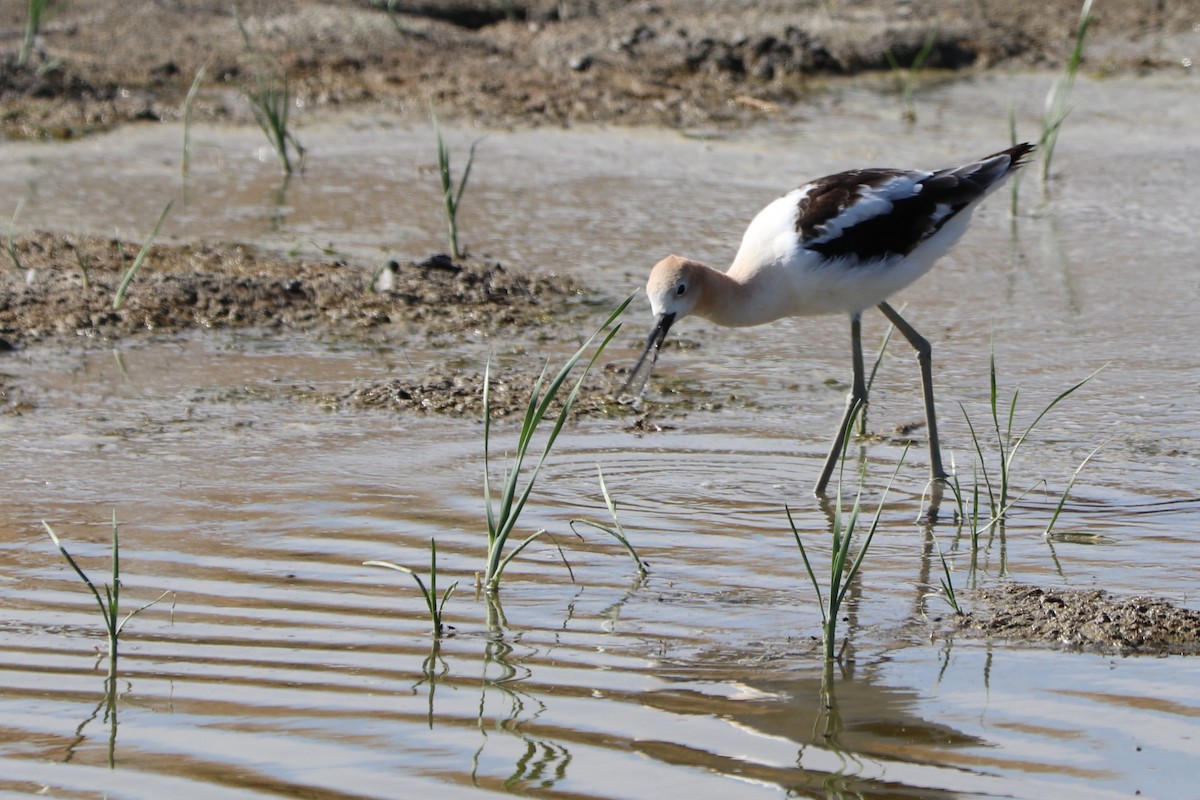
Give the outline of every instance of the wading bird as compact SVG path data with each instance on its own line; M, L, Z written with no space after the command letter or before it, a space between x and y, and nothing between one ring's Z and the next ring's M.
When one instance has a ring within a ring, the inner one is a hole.
M725 272L675 254L662 259L651 271L646 290L657 321L624 388L632 386L650 354L650 363L636 393L641 394L670 328L682 318L694 314L725 327L757 326L787 317L849 312L854 379L846 410L814 491L823 496L857 410L867 402L861 343L861 313L875 305L918 352L929 441L930 473L935 484L946 477L940 454L933 394L930 344L885 300L923 275L964 235L974 209L1012 173L1035 148L1026 142L973 162L935 171L874 168L851 170L812 181L770 203L750 222L731 267Z

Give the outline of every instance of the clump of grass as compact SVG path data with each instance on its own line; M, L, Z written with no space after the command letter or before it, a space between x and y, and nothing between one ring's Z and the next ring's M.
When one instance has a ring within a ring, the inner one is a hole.
M418 573L410 568L387 561L375 560L363 562L365 566L375 566L395 570L412 576L426 604L432 622L434 637L440 637L445 629L443 612L444 607L457 586L457 582L453 583L439 596L437 590L437 578L438 574L436 540L430 539L431 562L428 588Z
M585 525L608 534L617 540L626 550L635 563L639 576L646 577L649 572L648 568L629 541L624 529L619 520L616 509L616 505L608 491L601 467L597 464L597 469L602 495L612 521L612 526L605 525L588 520L577 519L571 520L569 524L572 530L578 536L576 525Z
M538 530L524 539L506 554L506 544L516 525L531 493L541 469L566 421L584 380L593 365L620 328L615 322L634 298L631 293L566 362L549 383L544 385L546 368L532 389L522 422L516 448L509 465L505 468L498 496L494 496L491 479L490 362L485 372L483 396L484 486L488 541L486 564L482 579L485 590L490 593L497 593L503 572L512 559L533 541L545 534L545 530ZM607 330L580 376L565 398L538 457L528 475L524 488L519 491L519 484L535 433L548 413L550 406L560 394L571 372L590 346Z
M154 240L158 235L165 219L173 204L173 199L166 204L157 220L152 232L143 244L134 261L124 274L119 284L113 300L113 309L118 311L122 307L129 285L140 269L145 258Z
M917 74L932 51L936 41L937 28L933 28L928 34L925 41L907 68L902 68L893 54L890 50L885 52L885 56L899 85L904 109L902 115L905 120L911 123L916 123L917 117L914 95Z
M1091 380L1101 370L1097 370L1059 394L1045 406L1019 435L1014 435L1014 424L1020 390L1014 390L1004 415L1001 410L995 362L994 350L990 358L989 374L990 384L990 412L998 453L997 466L998 476L989 473L980 438L964 407L960 404L967 422L975 451L979 459L980 469L986 490L993 520L999 520L1028 490L1013 500L1013 464L1021 447L1044 417L1060 403Z
M966 509L965 493L955 469L949 484L957 502L959 518L969 523L973 552L978 548L978 536L998 525L1003 525L1007 514L1013 506L1040 485L1040 480L1016 495L1014 465L1018 452L1040 422L1060 403L1085 385L1105 367L1098 369L1053 398L1018 435L1015 429L1015 420L1020 392L1016 389L1006 405L1000 402L994 351L992 351L989 369L990 385L989 408L997 453L994 467L989 470L983 438L964 408L960 403L971 436L973 448L978 459L969 490L971 496L970 511ZM1049 534L1061 511L1080 471L1097 452L1098 447L1079 465L1059 500L1058 505L1045 532ZM988 511L986 519L981 512L985 494Z
M43 526L62 556L87 587L95 599L102 615L107 636L109 660L108 682L114 681L116 676L118 645L120 634L130 619L163 599L170 591L165 591L156 599L126 614L122 619L120 615L120 590L119 529L115 509L112 518L112 529L111 584L104 584L104 594L103 598L93 582L81 568L67 550L52 527L43 520Z
M882 494L879 504L853 560L850 553L851 542L859 525L863 489L867 467L865 462L859 472L859 486L852 509L847 519L843 522L842 488L844 481L840 476L836 505L832 528L832 544L827 591L824 595L789 508L785 508L790 527L801 554L806 571L816 593L822 619L823 654L826 662L834 661L837 625L842 605L850 585L857 575L879 525L886 497L907 453L907 447ZM844 472L846 452L850 438L851 423L847 428L847 435L842 447L842 468Z
M1065 73L1057 79L1046 96L1043 112L1042 129L1039 145L1042 158L1041 165L1041 177L1044 190L1050 175L1052 159L1057 140L1063 124L1071 109L1068 104L1070 94L1080 67L1087 33L1093 19L1092 10L1092 0L1084 0L1076 27L1075 44L1067 63Z
M443 195L443 203L448 229L448 239L452 258L457 259L462 258L463 253L459 243L458 216L461 200L469 178L479 140L471 144L467 161L463 174L456 188L453 182L450 153L444 142L436 113L431 111L438 152L438 169Z
M255 64L254 86L242 88L243 94L247 99L254 117L276 154L285 175L290 176L296 171L297 164L302 171L306 156L306 151L290 127L290 111L293 101L289 79L282 67L273 59L256 51L252 44L247 31L235 5L235 19L250 57ZM294 150L296 163L291 159Z

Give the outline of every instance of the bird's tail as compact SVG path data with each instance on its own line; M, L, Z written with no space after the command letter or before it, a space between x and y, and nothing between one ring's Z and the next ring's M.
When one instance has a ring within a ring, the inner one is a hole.
M941 171L936 176L954 179L964 186L973 186L978 194L972 200L979 199L989 194L999 186L1006 177L1025 163L1025 158L1036 148L1032 143L1022 143L993 154L972 163Z

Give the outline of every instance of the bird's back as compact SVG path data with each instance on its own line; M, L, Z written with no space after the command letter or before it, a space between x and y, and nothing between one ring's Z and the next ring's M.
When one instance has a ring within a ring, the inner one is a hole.
M965 232L972 210L1014 170L1034 146L1021 144L971 163L936 171L877 168L846 171L815 180L774 201L761 211L748 227L729 275L762 284L775 312L774 317L860 310L881 301L923 275Z

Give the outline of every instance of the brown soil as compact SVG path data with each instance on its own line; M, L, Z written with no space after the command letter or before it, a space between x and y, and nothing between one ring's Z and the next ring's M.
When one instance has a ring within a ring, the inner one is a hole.
M137 257L138 246L115 240L38 233L12 242L25 276L9 271L0 278L0 350L12 350L37 342L113 341L126 338L213 328L247 328L326 335L362 341L396 341L415 334L433 343L504 334L512 341L531 341L558 333L571 338L598 322L598 299L563 276L516 273L493 261L459 260L440 255L418 262L390 263L391 287L378 288L368 267L345 262L286 258L246 246L198 243L178 246L151 245L118 310L113 303L122 277ZM482 415L482 374L436 374L413 381L400 378L359 385L344 394L301 392L327 408L431 413L478 418ZM599 368L583 384L575 408L576 416L621 415L637 430L660 430L658 418L683 408L714 407L714 402L702 391L663 386L657 402L637 402L620 394L626 376L620 367ZM538 375L534 369L508 373L499 368L492 378L490 403L494 418L523 412ZM19 387L0 384L0 401L9 414L33 407Z
M1102 590L1047 589L1015 583L980 591L975 597L988 607L986 611L968 613L958 621L960 630L1020 642L1052 644L1083 651L1128 654L1200 654L1200 611L1176 607L1164 600L1141 597L1115 599Z
M455 261L439 255L418 263L392 263L395 275L392 289L374 292L369 268L340 261L315 261L277 256L245 246L200 243L178 246L151 246L119 309L113 307L119 281L137 257L138 245L125 242L41 233L13 241L25 280L7 270L0 285L0 345L9 349L49 338L117 338L189 329L243 327L307 331L328 330L364 338L393 336L416 329L429 336L490 332L576 321L590 315L582 288L562 277L513 273L494 261Z
M369 105L423 118L433 104L442 116L488 124L615 122L676 126L750 120L803 97L817 78L889 70L888 53L907 66L931 33L934 41L925 68L954 70L1002 65L1059 66L1071 53L1079 0L1002 0L910 0L900 4L878 0L720 0L239 0L198 0L130 5L123 0L53 1L27 65L18 67L26 4L13 2L0 5L0 131L16 137L68 137L137 120L179 119L196 72L206 65L195 116L220 119L249 117L242 90L254 85L258 73L285 71L303 108ZM1088 49L1091 69L1155 68L1167 66L1168 42L1191 31L1196 16L1188 0L1108 0L1097 4ZM233 9L235 5L248 39L243 39Z

